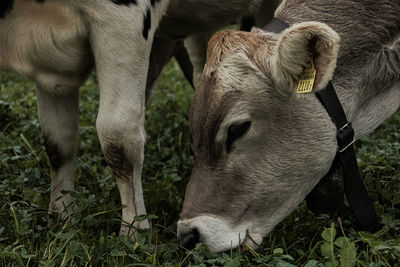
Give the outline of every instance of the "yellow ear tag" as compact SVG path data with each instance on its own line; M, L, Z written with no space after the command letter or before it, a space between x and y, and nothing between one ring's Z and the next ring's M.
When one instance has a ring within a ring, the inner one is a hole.
M307 67L301 72L297 89L297 93L299 94L312 92L316 75L316 70L313 63L313 60L312 56L309 60Z

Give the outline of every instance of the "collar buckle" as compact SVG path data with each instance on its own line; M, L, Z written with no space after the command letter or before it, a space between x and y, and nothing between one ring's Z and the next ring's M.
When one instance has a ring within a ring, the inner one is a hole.
M336 134L337 139L338 143L338 152L341 153L345 151L348 148L355 142L355 136L353 128L351 122L348 122L338 130Z

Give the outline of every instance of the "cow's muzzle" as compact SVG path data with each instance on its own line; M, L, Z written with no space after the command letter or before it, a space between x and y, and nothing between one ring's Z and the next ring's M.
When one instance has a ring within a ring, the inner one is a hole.
M233 249L243 244L246 238L251 224L247 223L233 226L227 219L212 215L202 215L189 219L182 219L178 222L177 235L179 245L190 250L194 248L198 242L207 246L210 252L214 253L219 252L227 251L233 248Z

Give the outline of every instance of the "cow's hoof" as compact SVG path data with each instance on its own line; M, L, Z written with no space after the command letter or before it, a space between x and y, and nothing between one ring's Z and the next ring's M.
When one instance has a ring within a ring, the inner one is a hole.
M123 223L121 226L119 235L122 236L126 236L133 242L137 240L139 230L142 229L147 229L149 228L149 224L147 220L148 219L145 220L140 222L136 222L130 225Z
M328 174L323 177L320 181L309 194L306 198L307 206L314 214L319 214L324 213L333 214L343 205L344 195L343 173L342 168L332 167Z
M53 217L59 216L64 220L70 215L74 213L75 213L76 209L75 202L74 204L74 199L68 194L62 194L64 195L60 196L54 200L52 198L50 201L48 214Z
M126 236L133 242L137 240L138 231L136 227L132 225L122 225L120 229L120 231L119 235L122 236Z

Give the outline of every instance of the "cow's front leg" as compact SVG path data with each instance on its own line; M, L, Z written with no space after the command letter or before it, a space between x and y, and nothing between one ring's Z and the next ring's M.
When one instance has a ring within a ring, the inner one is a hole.
M130 226L148 228L148 221L133 224L135 215L146 214L143 198L141 179L141 174L144 152L145 133L144 128L144 111L146 82L150 53L154 34L168 1L138 1L76 1L88 15L88 20L91 30L91 43L94 54L100 90L100 103L99 112L96 124L101 145L107 162L113 171L120 191L121 201L124 207L122 211L123 224L120 232L134 239L134 230Z
M143 198L141 179L141 175L144 153L145 132L144 129L144 97L136 97L128 101L129 95L122 94L119 99L112 98L108 100L102 100L97 121L97 128L104 155L107 162L113 171L119 188L121 198L121 202L124 207L122 211L122 218L123 222L120 233L133 237L135 227L148 228L148 221L133 224L134 228L130 227L133 221L135 216L146 214ZM103 94L102 98L106 98Z
M51 166L51 193L49 209L50 212L59 211L64 211L69 212L73 211L71 204L73 201L72 197L64 191L70 191L74 190L74 163L78 133L78 111L79 93L78 89L74 90L62 95L57 95L50 93L44 89L38 87L37 91L38 107L38 112L41 129L43 133L45 147Z

